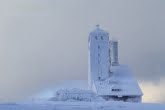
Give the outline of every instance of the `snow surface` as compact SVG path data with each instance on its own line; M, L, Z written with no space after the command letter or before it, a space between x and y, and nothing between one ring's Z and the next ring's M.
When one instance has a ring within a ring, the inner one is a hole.
M37 102L19 103L10 103L0 104L0 110L165 110L165 105L160 104L144 103L135 103L121 102L117 101L119 102L112 101L114 102L92 102L94 103L88 102L60 102L42 101L37 101Z

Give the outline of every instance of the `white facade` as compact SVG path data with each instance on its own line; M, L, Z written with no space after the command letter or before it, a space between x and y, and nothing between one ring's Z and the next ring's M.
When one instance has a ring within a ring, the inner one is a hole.
M89 67L88 78L89 78L88 80L90 88L92 88L92 85L93 81L102 80L104 80L108 78L109 76L110 63L109 60L109 33L105 32L105 31L100 29L99 25L97 25L96 29L92 32L89 34L88 46L89 56Z
M115 100L128 101L137 102L141 102L141 97L143 94L137 82L134 78L132 74L132 72L130 68L126 65L120 65L116 66L116 65L111 67L111 72L114 74L109 78L108 78L104 81L95 81L94 85L93 90L97 95L101 96L107 100Z
M118 59L118 41L116 40L109 40L109 33L103 30L97 25L96 29L89 34L89 41L88 39L89 46L89 50L88 48L89 54L89 69L88 76L89 74L88 80L90 89L94 92L99 96L102 97L107 100L112 100L110 99L117 100L127 101L131 100L134 102L141 102L141 97L143 94L137 82L134 78L132 74L131 70L128 66L120 65Z

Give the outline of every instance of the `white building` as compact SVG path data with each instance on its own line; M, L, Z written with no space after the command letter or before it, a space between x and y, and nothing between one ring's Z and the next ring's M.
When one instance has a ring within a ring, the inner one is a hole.
M96 28L96 29L89 34L89 42L88 40L89 46L89 74L89 78L88 80L90 88L99 96L100 96L107 100L117 100L130 101L139 102L141 101L141 97L143 94L137 82L133 77L132 72L128 66L120 65L118 59L118 42L116 41L109 40L109 33L101 29L100 28L98 24Z
M82 90L81 88L73 89L69 89L59 90L58 93L57 99L59 99L67 101L73 99L79 99L91 101L95 101L93 99L103 101L101 100L107 101L111 100L112 101L141 102L141 99L143 94L137 82L134 78L131 70L127 65L123 65L119 64L118 57L118 41L110 40L109 39L109 33L101 29L100 29L99 25L97 25L95 30L93 31L89 34L88 45L89 61L88 70L88 89L86 90Z

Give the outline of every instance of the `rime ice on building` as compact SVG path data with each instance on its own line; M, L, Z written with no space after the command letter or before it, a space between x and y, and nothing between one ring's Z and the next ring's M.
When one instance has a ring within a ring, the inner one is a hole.
M118 58L118 41L114 40L111 40L110 43L110 47L109 47L111 51L110 52L111 65L114 66L115 66L119 65Z
M89 80L89 85L92 89L92 86L94 82L95 81L100 80L104 80L108 78L110 74L110 64L109 60L110 62L109 56L110 52L109 54L109 35L108 33L104 31L99 28L99 25L97 25L97 27L94 31L89 34L89 51L88 49L89 53L89 78L88 76Z
M102 97L107 100L118 100L129 101L131 100L137 102L141 101L142 92L138 85L136 81L133 77L131 71L128 67L124 65L120 65L118 61L118 42L115 40L109 40L109 33L103 30L97 25L96 29L92 32L89 35L89 42L88 40L89 46L89 80L88 78L89 85L94 92L98 95Z
M81 88L77 88L75 93L74 91L73 93L73 89L69 89L59 90L57 92L58 94L57 99L60 99L62 96L62 99L69 100L73 99L79 101L81 101L79 99L91 101L101 100L108 101L115 101L136 102L141 102L141 98L143 94L137 82L134 78L131 70L127 65L123 65L119 64L118 57L118 41L116 40L110 40L109 35L109 33L103 30L98 26L100 25L96 25L96 29L89 34L88 43L88 53L89 57L88 74L88 90L82 90Z

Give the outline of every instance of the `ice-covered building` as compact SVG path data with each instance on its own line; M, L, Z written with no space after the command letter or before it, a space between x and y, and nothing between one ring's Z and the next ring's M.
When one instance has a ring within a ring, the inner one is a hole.
M137 102L141 102L142 92L137 82L133 77L132 73L129 67L124 65L120 65L118 59L118 42L115 40L109 40L109 33L101 29L100 28L98 24L96 28L96 29L89 34L89 38L88 42L89 46L88 52L89 50L89 74L88 72L89 77L88 78L89 86L97 95L102 97L107 100L112 100L110 99L117 100L129 101L131 100Z
M100 29L98 24L97 27L97 28L89 34L88 42L89 60L89 64L88 68L89 66L88 79L89 87L92 88L95 81L101 81L106 80L109 76L110 78L110 59L109 55L110 57L109 40L109 33L105 32L105 31Z
M74 100L79 99L85 99L89 101L89 100L96 99L102 99L106 101L116 101L137 102L141 102L142 96L143 94L137 82L134 78L131 70L127 65L123 65L119 64L118 57L118 41L116 40L110 40L109 35L109 33L103 30L98 26L100 25L96 25L96 29L94 31L90 32L88 40L88 51L89 57L88 64L88 90L81 90L81 88L77 89L57 90L58 94L57 99L63 99L67 101L67 100L74 99Z

